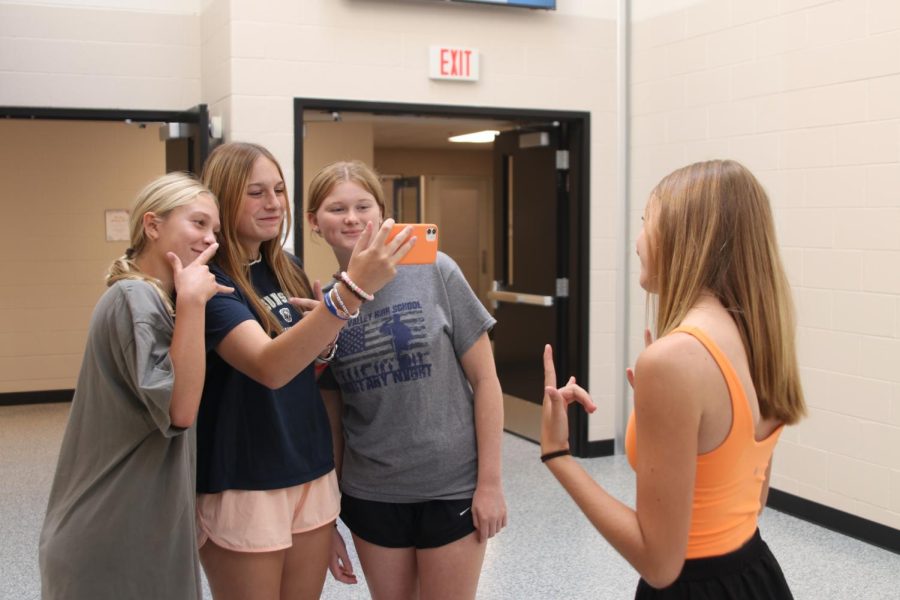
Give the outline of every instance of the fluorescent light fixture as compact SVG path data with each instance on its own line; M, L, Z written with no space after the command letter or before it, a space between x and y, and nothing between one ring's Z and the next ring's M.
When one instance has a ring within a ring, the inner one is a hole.
M494 130L485 130L483 131L475 132L467 134L459 135L448 138L448 141L452 142L467 143L490 143L494 141L494 138L501 132Z

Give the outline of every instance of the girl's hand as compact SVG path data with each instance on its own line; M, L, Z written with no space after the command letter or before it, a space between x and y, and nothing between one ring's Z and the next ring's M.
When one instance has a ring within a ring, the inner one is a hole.
M569 448L569 434L567 408L570 403L575 402L581 404L588 413L593 413L597 408L587 391L577 385L575 377L570 377L566 385L561 388L556 389L556 376L551 347L548 343L544 348L543 360L545 379L545 385L542 412L541 435L541 453L544 454Z
M323 296L321 283L318 279L313 282L312 290L313 294L313 298L306 298L292 297L288 298L288 301L302 316L316 308L323 300Z
M495 535L507 525L507 507L501 486L493 486L483 485L476 487L472 502L471 512L474 525L478 533L478 539L483 542Z
M385 243L394 224L394 219L386 219L376 233L372 222L367 223L363 232L354 248L347 270L351 280L363 290L369 293L376 293L396 275L396 265L409 251L416 241L416 237L410 237L412 227L406 227L389 242Z
M347 584L357 584L357 578L353 570L353 566L343 538L336 527L334 529L332 543L333 550L331 559L329 564L329 568L335 580Z
M210 271L207 264L215 253L219 245L218 243L213 243L191 262L187 266L183 266L182 261L175 253L169 251L166 255L173 270L174 285L179 299L195 299L204 304L217 293L232 293L234 289L217 283L215 277Z

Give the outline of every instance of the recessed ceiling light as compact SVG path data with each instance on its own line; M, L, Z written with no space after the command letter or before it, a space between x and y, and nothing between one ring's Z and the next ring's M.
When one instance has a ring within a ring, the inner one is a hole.
M482 131L449 137L447 141L462 143L490 143L494 141L494 138L501 132L494 130L486 130Z

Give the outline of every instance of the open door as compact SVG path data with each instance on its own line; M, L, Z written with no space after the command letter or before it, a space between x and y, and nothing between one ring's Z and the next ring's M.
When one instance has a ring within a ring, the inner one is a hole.
M393 216L398 223L421 223L424 210L424 177L420 176L413 177L401 177L393 180Z
M563 376L574 375L588 387L589 278L590 114L585 112L371 102L321 98L295 98L294 199L297 214L303 211L304 163L304 114L317 114L330 123L335 111L363 113L384 126L394 118L407 135L411 125L424 140L439 130L444 142L447 127L428 127L428 119L486 119L498 122L488 129L507 130L495 139L490 177L493 194L475 194L490 198L486 211L454 211L449 224L443 206L440 211L441 243L479 273L469 281L478 282L482 298L499 320L491 334L499 376L504 390L505 429L536 441L539 435L543 377L541 359L544 343L552 343L556 351L557 374ZM433 191L442 185L431 176L421 178L417 186L388 175L384 185L393 206L387 213L408 222L419 216L428 223L434 212ZM612 440L588 441L587 415L573 409L570 413L571 450L578 456L596 456L613 453ZM484 205L470 188L454 186L451 203ZM296 227L294 248L303 250L302 227ZM474 252L473 220L478 224L478 253ZM467 228L461 235L456 226Z
M543 377L541 359L544 343L552 344L558 375L570 374L571 330L569 299L572 233L568 151L562 138L565 134L558 125L524 131L512 131L499 134L494 143L495 212L494 218L495 262L495 279L488 297L493 304L497 321L493 334L494 350L500 382L504 393L505 429L529 439L539 441ZM571 427L573 453L583 439L583 428Z

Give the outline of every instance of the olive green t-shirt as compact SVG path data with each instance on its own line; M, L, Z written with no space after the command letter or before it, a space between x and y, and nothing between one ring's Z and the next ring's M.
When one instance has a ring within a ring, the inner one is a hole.
M169 411L174 375L168 352L174 325L155 289L146 282L130 280L117 282L101 297L92 316L85 353L61 449L40 541L39 557L43 599L182 599L202 597L195 529L194 463L195 455L193 432L171 425Z

